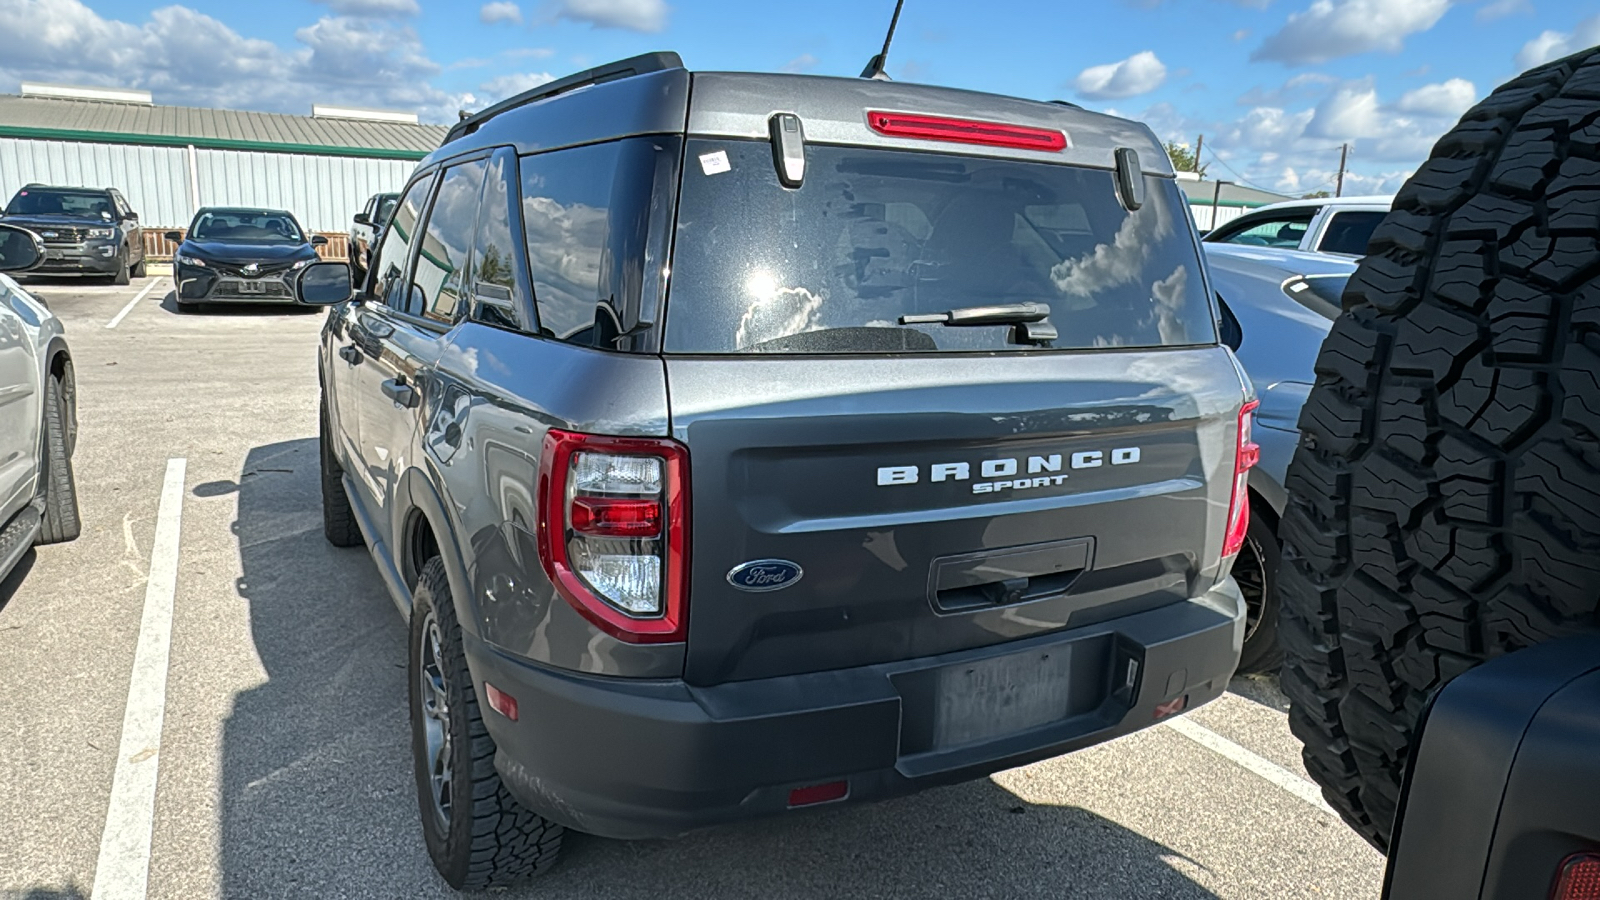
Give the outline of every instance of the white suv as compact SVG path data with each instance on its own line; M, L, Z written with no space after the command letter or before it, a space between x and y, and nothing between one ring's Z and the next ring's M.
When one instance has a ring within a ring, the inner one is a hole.
M1359 197L1327 198L1288 201L1261 207L1221 225L1204 236L1205 242L1265 246L1363 257L1372 233L1391 210L1393 196L1363 196Z
M33 544L70 541L78 536L80 527L71 462L76 433L73 369L60 320L42 303L5 275L0 273L0 580L4 578ZM29 270L43 261L45 250L40 236L16 226L0 225L0 272Z

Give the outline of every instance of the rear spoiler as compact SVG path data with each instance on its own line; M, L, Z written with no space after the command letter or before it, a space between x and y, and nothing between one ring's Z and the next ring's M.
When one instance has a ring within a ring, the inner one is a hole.
M666 51L645 54L592 68L537 87L492 105L476 113L466 116L450 129L442 144L447 144L476 132L485 123L497 116L513 109L583 87L666 70L683 68L682 58L676 52Z

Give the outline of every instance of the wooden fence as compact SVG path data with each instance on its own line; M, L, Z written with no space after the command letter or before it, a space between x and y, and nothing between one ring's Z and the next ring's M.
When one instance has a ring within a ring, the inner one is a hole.
M176 251L177 245L166 238L166 232L173 229L144 228L143 237L146 257L151 260L170 260ZM329 243L317 248L321 258L338 261L348 261L348 236L343 233L323 233Z

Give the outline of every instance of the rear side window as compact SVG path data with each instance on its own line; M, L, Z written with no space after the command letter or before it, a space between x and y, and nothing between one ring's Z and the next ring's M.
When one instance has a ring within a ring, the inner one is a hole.
M430 209L422 243L419 248L407 304L401 311L420 316L448 325L456 321L465 291L468 274L468 252L473 244L485 169L484 160L475 160L446 169L437 194Z
M592 345L601 276L602 258L606 248L613 182L617 165L618 144L613 142L525 157L521 159L522 214L541 334L561 340Z
M1381 211L1348 211L1334 214L1325 230L1319 249L1324 252L1340 253L1354 255L1366 255L1368 244L1374 231L1388 214Z
M1111 171L1015 161L822 145L808 146L806 179L801 189L784 189L775 176L771 145L765 142L690 140L679 207L664 350L685 354L1060 350L1102 347L1155 347L1215 343L1217 331L1180 192L1170 179L1149 178L1145 206L1132 214L1119 203ZM1061 337L1046 348L1013 344L1011 325L959 327L899 323L900 318L990 304L1045 303Z
M512 156L503 152L490 160L481 203L472 276L474 303L472 316L477 321L503 328L520 329L525 326L519 320L516 299L516 263L510 214L513 191Z
M413 184L406 192L396 209L396 213L390 227L386 228L372 270L372 294L394 309L404 310L406 306L406 271L412 243L425 200L434 182L434 176L430 174Z

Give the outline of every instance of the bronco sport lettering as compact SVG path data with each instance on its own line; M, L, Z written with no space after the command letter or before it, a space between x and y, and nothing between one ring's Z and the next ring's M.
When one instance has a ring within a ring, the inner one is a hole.
M1101 451L1087 451L1074 453L1067 457L1062 454L1027 457L1025 464L1029 478L1007 478L1019 474L1025 462L1019 458L985 460L978 464L981 477L987 479L999 479L972 484L972 493L979 494L1007 490L1024 490L1062 484L1069 478L1067 473L1058 474L1066 464L1073 470L1100 468L1108 463L1115 466L1135 464L1141 460L1141 448L1117 448L1108 453ZM915 484L920 481L920 468L914 465L880 467L877 471L877 484L881 486ZM965 462L936 463L929 467L930 482L967 481L972 479L972 465Z

